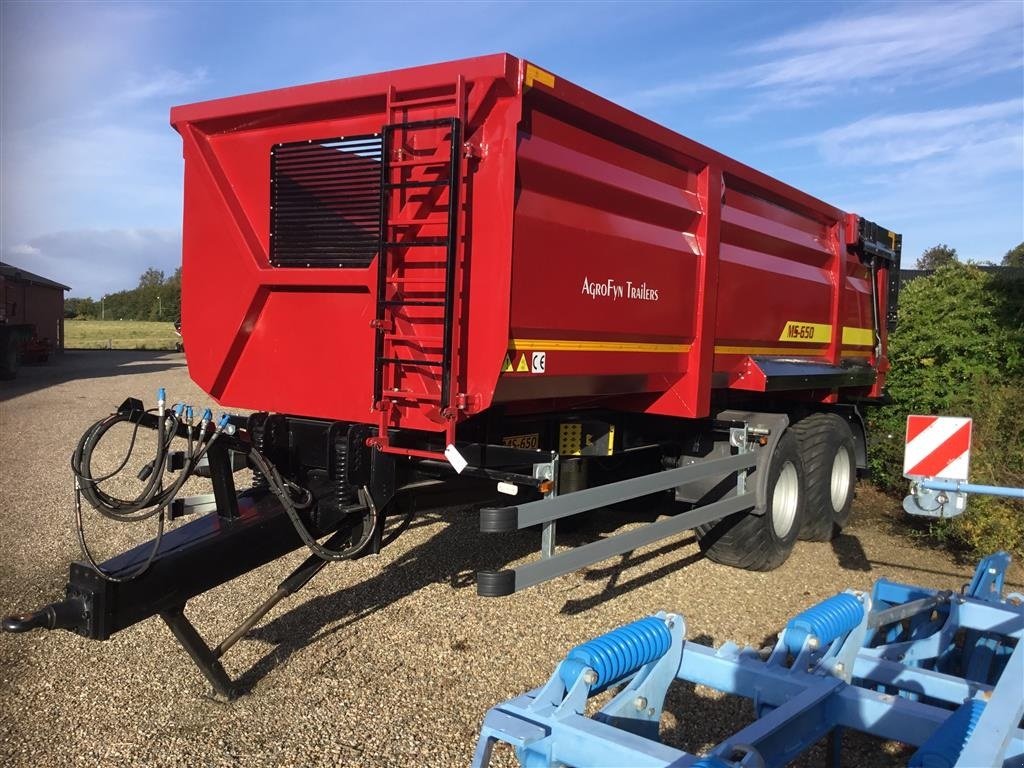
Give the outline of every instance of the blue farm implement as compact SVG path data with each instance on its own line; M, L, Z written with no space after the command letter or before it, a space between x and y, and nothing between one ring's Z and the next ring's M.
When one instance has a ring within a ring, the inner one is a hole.
M917 747L908 766L934 767L1024 766L1024 644L1024 595L1002 595L1009 555L1000 552L981 560L971 582L959 594L879 580L870 594L846 590L804 611L789 621L773 648L760 651L727 643L716 649L685 641L685 622L680 615L660 613L619 628L573 649L545 685L488 711L474 759L474 768L487 767L496 741L511 744L524 768L543 766L595 766L747 768L785 765L827 735L832 735L832 760L839 765L842 729L852 729ZM666 692L676 678L751 699L757 719L701 756L660 743L658 729ZM622 686L595 715L586 717L587 699L615 686Z

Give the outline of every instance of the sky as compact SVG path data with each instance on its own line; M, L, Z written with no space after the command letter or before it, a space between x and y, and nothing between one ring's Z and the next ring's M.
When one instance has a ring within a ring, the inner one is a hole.
M1024 238L1024 3L841 3L642 3L252 3L63 3L3 1L0 13L0 259L69 284L72 296L98 296L136 285L140 274L151 265L170 274L180 263L182 168L180 137L167 125L171 105L501 51L513 53L831 203L903 233L905 265L938 242L954 246L963 260L996 261Z

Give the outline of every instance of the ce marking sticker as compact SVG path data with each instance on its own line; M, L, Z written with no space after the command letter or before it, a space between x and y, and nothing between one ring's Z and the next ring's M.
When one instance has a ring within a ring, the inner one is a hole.
M536 374L541 374L545 373L546 363L546 352L533 352L531 356L531 373Z

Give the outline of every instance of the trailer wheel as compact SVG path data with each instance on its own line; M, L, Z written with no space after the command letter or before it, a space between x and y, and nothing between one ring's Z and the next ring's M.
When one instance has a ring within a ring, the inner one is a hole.
M814 414L799 422L791 428L798 440L806 472L807 485L805 522L800 535L801 539L813 541L830 541L845 525L850 515L856 479L856 461L853 435L847 423L836 414Z
M792 550L804 523L805 511L805 472L798 441L788 429L780 439L769 464L766 507L764 514L756 514L752 511L737 513L712 524L697 528L698 543L708 558L718 563L755 571L773 570L785 562Z

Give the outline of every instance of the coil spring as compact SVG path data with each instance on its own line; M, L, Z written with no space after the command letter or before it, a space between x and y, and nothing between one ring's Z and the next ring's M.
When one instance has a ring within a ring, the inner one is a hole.
M560 676L567 689L571 687L585 668L590 668L598 675L591 687L591 693L596 694L665 654L671 645L672 639L671 633L664 620L656 617L647 617L621 627L580 645L570 651L560 669Z
M811 635L815 636L823 646L848 633L860 623L864 613L864 606L857 597L849 593L840 593L809 608L792 618L786 625L786 633L787 647L791 653L796 654L800 651L807 637Z
M252 431L253 445L259 453L265 455L264 449L266 442L267 416L264 414L262 418L255 422ZM252 487L255 489L267 489L269 486L267 479L263 473L254 467L252 470Z
M335 484L335 499L339 508L354 503L357 495L347 481L348 474L347 470L348 462L349 440L347 435L342 434L335 440L334 478Z
M970 699L953 712L948 718L914 754L908 764L909 768L952 768L958 760L968 740L972 735L985 708L985 703L978 699Z

